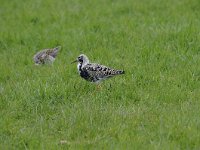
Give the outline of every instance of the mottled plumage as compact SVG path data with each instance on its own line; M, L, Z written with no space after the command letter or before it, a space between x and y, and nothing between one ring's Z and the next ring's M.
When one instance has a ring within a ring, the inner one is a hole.
M54 62L55 61L55 57L56 57L58 52L61 48L61 46L59 46L54 48L48 49L46 49L42 50L35 54L33 58L36 65L43 64L50 64Z
M102 80L112 77L116 75L124 74L124 71L120 70L118 70L112 69L103 65L98 64L94 63L89 63L89 60L87 56L83 54L81 54L77 59L77 60L73 62L78 62L77 68L81 77L88 81L92 82L96 82L97 83L101 81Z

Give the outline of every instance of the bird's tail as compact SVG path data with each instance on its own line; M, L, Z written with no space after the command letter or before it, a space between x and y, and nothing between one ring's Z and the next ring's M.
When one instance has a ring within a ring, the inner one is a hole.
M120 75L121 74L125 74L125 71L123 70L118 70L117 69L116 74Z
M57 46L59 47L55 47L52 52L51 55L51 56L55 58L56 57L58 52L61 48L61 46Z

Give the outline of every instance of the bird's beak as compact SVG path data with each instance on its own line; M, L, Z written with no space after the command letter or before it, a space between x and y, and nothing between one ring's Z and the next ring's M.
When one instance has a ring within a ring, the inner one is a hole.
M75 61L71 62L71 64L78 62L76 59Z

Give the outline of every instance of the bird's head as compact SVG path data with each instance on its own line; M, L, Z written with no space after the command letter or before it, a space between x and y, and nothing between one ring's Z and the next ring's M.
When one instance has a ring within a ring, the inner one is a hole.
M76 60L71 63L73 63L77 62L82 65L85 65L89 63L89 59L88 58L85 54L82 54L78 56Z

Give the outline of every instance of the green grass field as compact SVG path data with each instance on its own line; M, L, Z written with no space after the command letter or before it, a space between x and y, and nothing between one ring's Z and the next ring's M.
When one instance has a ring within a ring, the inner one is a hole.
M165 1L153 0L105 0L97 1L89 0L85 1L79 0L48 0L44 1L38 0L11 0L0 0L0 149L4 150L9 149L159 149L200 149L200 14L200 0L169 0ZM87 54L91 61L103 64L118 69L124 69L127 74L104 81L100 90L96 90L96 85L87 82L78 76L76 64L69 64L81 53ZM32 57L39 49L55 47L59 45L63 46L54 64L45 66L35 66Z

